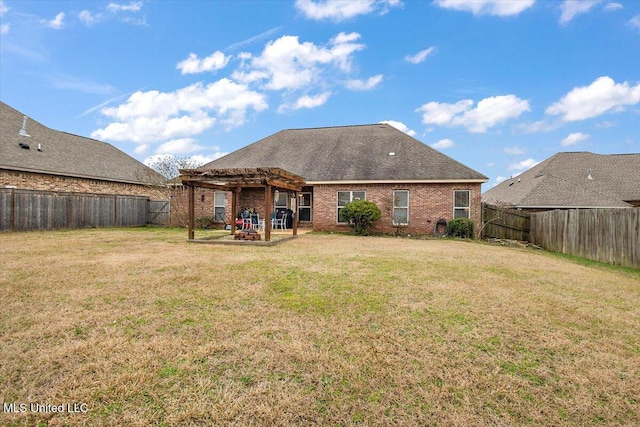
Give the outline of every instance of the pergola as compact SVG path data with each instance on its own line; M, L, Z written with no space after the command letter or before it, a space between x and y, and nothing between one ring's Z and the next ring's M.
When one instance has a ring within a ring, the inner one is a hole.
M243 189L252 188L264 188L265 218L265 228L264 233L265 241L271 241L271 219L270 214L275 190L292 191L296 200L305 183L304 178L279 168L271 167L256 168L201 169L186 169L180 170L180 177L183 185L188 186L188 207L189 213L188 226L189 240L194 240L195 216L195 188L199 187L223 191L230 191L232 195L231 211L234 216L237 210L237 201ZM296 214L293 221L293 235L296 236L298 221ZM231 221L231 234L235 234L236 228L235 221Z

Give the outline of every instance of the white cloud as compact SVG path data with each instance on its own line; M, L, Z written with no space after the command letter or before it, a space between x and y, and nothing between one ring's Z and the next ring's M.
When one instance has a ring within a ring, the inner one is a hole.
M517 146L512 146L514 147L506 147L502 150L507 154L514 155L517 155L524 154L525 150L521 147Z
M621 4L616 2L610 2L606 4L604 8L605 11L614 11L619 10L624 8L625 7Z
M548 107L545 111L547 115L558 115L564 122L579 121L599 116L609 111L618 112L623 110L626 105L634 105L640 102L640 83L632 87L628 82L620 83L616 83L609 76L604 76L597 79L588 86L578 87L573 89L565 95L557 102Z
M360 0L356 1L350 0L327 0L323 1L305 0L296 0L295 7L304 14L307 18L317 20L329 19L335 21L344 21L359 15L364 15L376 12L383 14L387 12L390 7L395 7L401 5L400 0Z
M369 78L366 80L353 79L346 82L345 86L349 89L357 91L364 91L369 90L377 86L383 79L383 75L379 74Z
M228 154L228 152L215 152L215 153L211 155L207 155L197 154L190 157L189 159L192 164L199 165L203 165L213 161Z
M279 26L270 29L259 34L238 42L233 43L226 47L225 50L229 51L245 46L250 45L258 41L265 39L274 35L282 30L283 26Z
M213 83L205 85L199 83L168 93L153 91L143 92L139 91L131 95L126 102L116 107L102 108L101 113L113 121L105 127L92 132L91 136L95 139L117 141L130 141L138 143L148 143L192 136L200 133L218 123L228 128L236 127L244 123L247 110L261 111L267 108L265 96L249 89L246 85L239 84L227 79L222 79Z
M140 11L142 7L142 1L138 1L136 2L132 2L128 4L123 4L109 3L107 6L107 10L114 13L121 12L136 12Z
M520 0L516 1L494 0L437 0L433 3L443 8L470 12L476 15L484 15L507 16L516 15L531 7L535 2L535 0Z
M0 34L8 34L10 30L10 23L5 23L7 24L1 24L0 27Z
M455 146L454 142L450 139L443 139L431 145L433 148L440 149L445 149Z
M4 16L11 8L5 5L4 2L5 1L0 0L0 17Z
M508 177L498 176L497 176L493 185L491 186L493 187L497 186L499 184L509 178Z
M478 102L476 107L472 108L474 100L462 100L454 104L432 102L426 103L414 111L423 113L422 123L453 127L458 126L466 127L469 132L476 133L484 133L489 129L510 119L516 118L526 111L530 111L529 102L510 94L511 95L498 96L486 98Z
M629 20L629 25L637 29L640 29L640 14L635 16Z
M218 70L224 68L228 63L231 57L229 56L225 56L221 51L217 51L212 54L200 60L197 55L193 53L190 53L188 58L178 63L176 68L180 70L182 75L187 74L192 74Z
M389 120L385 120L387 121L380 121L379 123L383 124L387 124L409 135L413 137L417 134L416 133L415 131L408 128L404 123L397 121Z
M309 109L318 107L324 105L328 100L332 92L325 92L316 96L304 95L298 98L294 103L290 104L283 104L279 107L278 112L283 112L287 110L296 110L300 109L305 108Z
M98 83L69 75L58 74L60 75L49 76L49 80L54 87L59 89L72 90L91 94L108 95L112 94L118 91L113 86L106 84Z
M300 43L297 36L284 36L267 44L260 56L244 57L246 63L231 75L236 80L244 83L263 82L265 88L271 90L300 89L322 80L323 72L332 67L344 73L351 72L352 53L364 49L365 44L355 43L361 36L357 33L341 33L330 40L328 46L319 46L311 42Z
M560 142L562 146L569 146L577 144L577 143L587 139L590 138L590 135L579 132L575 132L577 133L572 133Z
M156 150L156 154L180 154L191 153L197 151L203 150L205 147L198 145L198 140L191 138L183 138L179 139L174 139L166 142L160 145Z
M150 144L139 144L134 150L135 153L138 154L143 154L147 152L150 148Z
M82 10L82 11L78 13L78 17L81 22L88 26L92 25L96 22L97 18L88 10Z
M406 55L404 59L408 62L414 64L418 64L422 62L431 54L435 52L436 48L434 47L430 47L426 49L421 51L414 55Z
M490 162L485 165L488 167L494 167L495 165L495 163L494 162Z
M507 170L511 171L512 170L524 170L529 169L534 166L541 163L531 158L526 159L520 162L508 165Z
M64 21L65 13L63 12L59 12L54 19L48 21L46 20L41 21L46 27L54 29L62 29L64 26Z
M604 121L596 124L595 127L601 129L609 128L613 127L617 125L617 122L613 121L606 121L606 120Z
M571 21L577 15L589 12L592 8L598 4L602 0L565 0L561 6L561 14L560 23L565 24Z

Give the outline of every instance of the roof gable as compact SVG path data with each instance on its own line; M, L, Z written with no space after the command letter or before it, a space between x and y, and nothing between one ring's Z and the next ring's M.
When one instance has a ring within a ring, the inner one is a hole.
M513 206L528 207L629 207L628 201L640 200L640 160L640 154L602 155L586 152L566 152L557 154L514 178L503 182L483 194L483 201L490 203L505 203Z
M366 125L283 130L229 154L202 167L201 169L277 167L301 176L308 182L365 181L393 181L450 180L454 181L475 180L479 182L487 182L488 178L387 124Z
M19 134L23 124L23 114L0 101L0 169L4 169L119 182L158 185L164 182L163 177L152 169L107 143L51 129L29 118L27 122L26 131L28 137ZM29 149L21 148L20 143L29 145Z

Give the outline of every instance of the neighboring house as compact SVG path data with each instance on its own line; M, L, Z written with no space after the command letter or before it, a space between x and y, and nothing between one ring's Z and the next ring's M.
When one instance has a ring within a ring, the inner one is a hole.
M47 128L4 103L0 101L0 188L9 188L63 192L140 196L156 199L167 199L163 177L140 162L107 143Z
M603 155L586 152L562 152L551 157L521 174L505 181L485 192L482 197L483 202L511 207L532 212L556 209L595 208L627 208L640 206L640 154L623 154Z
M366 125L284 130L263 139L198 168L202 171L216 169L276 167L302 177L307 181L296 201L292 193L280 192L274 203L274 209L289 209L297 215L300 225L312 227L316 230L346 230L350 227L339 219L339 212L350 200L365 199L373 202L381 209L381 219L374 224L373 230L377 232L398 232L416 234L432 233L438 220L443 218L448 221L456 217L469 217L479 228L481 219L481 186L488 178L387 124ZM254 208L264 217L264 190L242 190L238 203L239 207ZM226 212L228 217L235 217L238 212L230 212L228 195L217 191L213 195L215 213Z

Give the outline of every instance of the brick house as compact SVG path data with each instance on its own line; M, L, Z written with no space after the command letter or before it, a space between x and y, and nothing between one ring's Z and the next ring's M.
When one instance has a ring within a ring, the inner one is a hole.
M513 178L506 180L484 193L482 197L485 203L503 205L525 211L533 212L560 209L619 208L640 207L640 158L640 154L618 154L604 155L587 152L560 152Z
M143 196L158 200L167 199L163 176L108 143L51 129L27 117L3 102L0 102L0 188L9 188L58 192Z
M487 177L475 171L387 124L365 125L283 130L200 167L201 171L218 169L275 167L303 177L306 182L296 199L291 192L279 192L274 201L274 209L288 209L296 215L300 226L321 230L346 231L350 227L339 219L339 212L350 200L365 199L373 202L381 209L381 219L374 224L373 231L385 233L396 232L412 234L431 234L438 220L443 218L448 221L457 217L469 217L479 229L481 220L481 184L488 181ZM197 188L196 203L196 215L213 207L209 215L227 214L227 218L236 218L237 212L230 212L229 192L208 192ZM260 216L264 216L264 193L262 189L242 191L237 202L239 207L255 208Z

